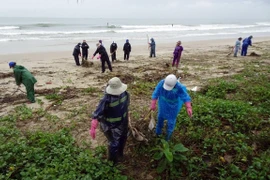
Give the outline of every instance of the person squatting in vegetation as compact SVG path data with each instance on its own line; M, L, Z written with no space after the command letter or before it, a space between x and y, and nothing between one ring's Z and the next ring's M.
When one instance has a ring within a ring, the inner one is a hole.
M156 57L156 53L155 50L156 46L155 42L153 38L150 39L151 42L149 43L150 49L150 59L153 55L153 57Z
M31 103L35 103L35 94L34 85L37 81L33 75L24 67L20 65L16 65L16 62L10 62L9 65L9 67L13 69L15 80L18 87L19 88L21 84L24 84L25 88L26 86L26 91L27 97L30 102Z
M100 127L107 139L109 144L108 149L108 159L116 163L120 161L123 157L124 148L126 143L128 131L128 116L129 114L128 109L130 102L129 93L125 90L127 90L127 85L122 83L118 77L113 77L115 78L110 79L106 88L104 97L101 100L97 108L93 114L91 123L90 134L94 140L96 136L96 129L98 125L98 121L100 123Z
M74 59L77 66L80 66L79 57L80 55L81 57L81 53L80 49L81 43L78 43L74 48L73 53Z
M126 42L123 47L124 55L124 60L129 60L129 56L131 51L131 44L130 44L128 39L127 38Z
M240 37L239 37L235 44L234 51L234 57L237 57L238 51L241 50L241 42L242 38Z
M113 42L110 47L110 50L112 62L114 62L116 59L116 57L117 45L113 40Z
M249 36L249 37L244 39L243 42L242 47L241 56L246 56L247 55L247 51L249 46L252 46L252 41L251 41L253 37L254 36Z
M88 58L88 52L89 46L86 42L86 40L83 40L83 43L81 44L82 52L82 59L87 60Z
M156 133L157 135L161 135L163 126L164 124L164 120L167 120L167 127L166 140L168 141L170 138L174 130L176 123L176 118L182 107L183 103L185 104L187 113L191 119L192 115L192 112L191 99L187 92L187 91L186 87L179 82L177 80L176 76L172 74L170 74L164 79L166 80L161 80L155 88L155 89L152 95L151 107L151 110L155 111L156 109L156 104L158 100L158 120L156 128Z
M107 53L106 50L103 45L102 46L100 42L98 43L97 44L97 48L95 52L92 57L92 59L94 58L97 53L99 53L99 57L98 55L97 59L101 59L102 67L102 73L106 72L105 71L105 62L106 62L110 71L112 72L112 67Z
M178 68L179 65L182 52L184 50L182 46L181 45L181 41L178 41L176 44L176 45L175 49L173 53L174 57L173 58L172 66L173 68L175 64L176 68Z

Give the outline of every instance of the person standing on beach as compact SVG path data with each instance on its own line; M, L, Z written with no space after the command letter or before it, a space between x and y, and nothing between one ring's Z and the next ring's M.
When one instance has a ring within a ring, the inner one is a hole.
M153 57L151 56L156 57L156 55L155 50L156 46L155 42L153 38L150 39L151 42L149 43L150 49L150 58L151 58Z
M108 149L108 160L113 161L115 164L120 161L123 157L124 148L126 143L128 132L128 120L129 112L128 108L130 103L130 96L127 91L127 85L122 83L118 77L113 77L115 78L110 79L106 88L104 97L103 97L95 111L92 116L91 126L89 132L92 138L95 139L96 135L96 129L99 122L102 130L107 139L109 144Z
M238 39L235 44L234 51L234 57L237 57L238 51L241 50L241 43L242 37L238 38Z
M79 57L80 55L81 57L81 53L80 49L81 43L78 43L74 48L73 53L74 59L77 66L80 66Z
M126 42L123 47L124 55L124 60L129 60L129 56L131 51L131 44L130 44L128 39L127 38Z
M182 52L184 50L182 46L181 45L181 41L178 41L176 45L175 49L173 53L174 57L173 58L172 66L173 68L175 64L176 68L178 68L179 65Z
M83 42L81 46L82 50L82 59L87 60L88 58L88 51L89 47L87 43L86 44L86 40L83 40Z
M13 69L14 75L18 89L23 83L26 88L26 92L29 103L35 103L35 94L34 85L37 81L33 75L24 67L19 65L16 65L16 62L10 62L9 65L9 67Z
M177 116L181 109L183 104L185 104L187 113L190 118L192 117L192 112L191 99L187 92L186 87L179 82L178 81L175 75L171 74L164 79L166 80L161 80L155 88L155 89L152 95L152 99L150 109L155 112L157 102L158 100L158 120L156 128L156 133L157 135L161 135L163 126L164 126L164 121L167 120L167 127L166 140L168 141L170 138L174 130L176 123Z
M92 57L92 59L94 58L97 53L99 53L99 57L98 55L97 59L101 59L102 67L102 73L106 72L105 71L105 62L106 62L110 71L112 72L112 67L110 62L109 57L104 46L102 46L100 42L98 43L97 44L97 48L95 52Z
M110 47L110 50L112 62L114 62L116 59L116 57L117 45L113 40L113 42Z
M241 56L246 56L248 48L248 46L252 46L252 41L251 41L253 37L254 36L249 36L249 37L244 39L243 42L241 54Z

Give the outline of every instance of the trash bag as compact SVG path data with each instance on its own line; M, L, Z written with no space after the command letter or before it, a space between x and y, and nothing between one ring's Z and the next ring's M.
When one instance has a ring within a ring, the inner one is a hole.
M130 130L131 130L132 135L136 141L143 142L141 141L148 142L148 139L146 139L145 135L136 128L132 126L130 116L129 117L129 125L128 125Z
M254 52L253 52L249 54L251 55L250 56L260 57L261 55L258 54Z
M148 127L151 132L155 127L156 122L155 121L153 113L155 112L152 111L151 113L151 117Z

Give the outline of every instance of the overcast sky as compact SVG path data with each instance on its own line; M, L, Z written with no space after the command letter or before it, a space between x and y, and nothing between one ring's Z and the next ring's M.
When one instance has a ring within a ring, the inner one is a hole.
M1 4L0 9L0 16L3 17L50 17L69 17L100 18L178 18L205 18L203 19L210 18L216 19L221 18L232 19L230 18L247 19L270 19L270 0L78 0L82 2L77 4L77 0L0 0Z

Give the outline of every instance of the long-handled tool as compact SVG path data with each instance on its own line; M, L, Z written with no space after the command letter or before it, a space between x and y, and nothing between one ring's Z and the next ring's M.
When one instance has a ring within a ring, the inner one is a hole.
M18 90L25 94L27 93L23 91L22 91L19 87Z
M148 51L150 47L149 44L149 37L147 33L147 39Z
M19 86L12 94L11 96L12 96L19 90Z
M115 51L110 54L113 55L116 51L115 49Z
M24 93L25 95L26 93L19 88L21 87L19 87L12 93L11 97L12 96L18 91L20 91Z
M234 52L234 47L232 47L231 52L230 52L226 55L229 56Z

